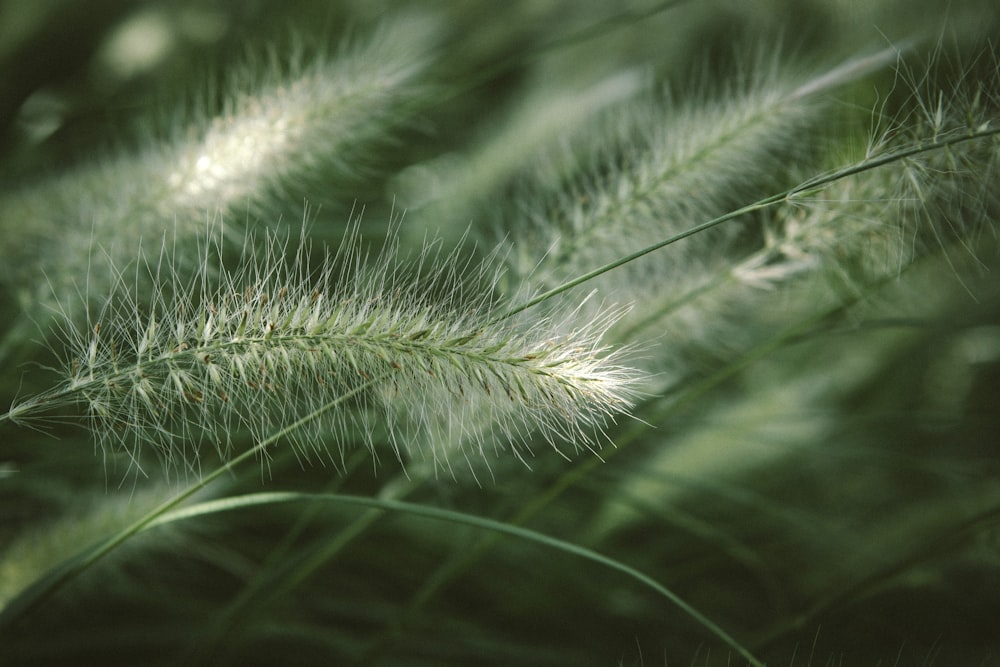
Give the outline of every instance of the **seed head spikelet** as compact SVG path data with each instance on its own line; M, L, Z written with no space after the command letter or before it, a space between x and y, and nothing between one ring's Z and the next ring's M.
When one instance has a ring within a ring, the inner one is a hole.
M120 267L132 261L142 239L155 256L154 240L169 232L178 238L178 243L195 242L207 219L219 214L229 222L258 218L277 219L291 204L321 191L328 200L352 201L355 194L349 183L366 169L366 157L431 94L423 80L431 60L434 26L425 16L385 23L373 35L332 52L299 44L264 68L246 64L243 76L233 76L221 101L170 119L168 130L149 130L139 149L104 156L48 180L30 184L0 196L0 225L7 241L2 247L5 278L15 288L35 287L41 273L65 305L69 284L85 273L95 239ZM330 183L342 183L344 190L331 189Z
M218 446L225 455L239 432L259 440L364 383L371 386L350 409L326 413L313 428L295 430L288 438L305 458L327 453L332 445L374 444L364 427L374 414L383 422L399 457L428 457L444 467L455 449L474 456L486 453L487 443L523 458L527 441L538 432L555 446L592 447L606 422L629 407L635 373L623 365L620 354L603 347L598 339L617 316L613 311L582 325L573 325L572 313L562 320L532 321L529 328L514 320L491 323L496 275L487 264L475 269L457 255L404 262L391 247L371 260L364 256L353 232L336 253L328 254L315 269L310 264L310 246L304 239L286 260L288 243L270 235L260 248L248 239L240 265L231 271L221 266L221 240L206 244L201 253L204 268L193 278L177 269L168 243L155 266L139 262L134 282L120 271L105 306L82 327L67 322L62 330L72 354L65 365L69 376L60 388L14 407L11 418L69 403L82 404L101 443L124 446L137 466L150 443L173 464L196 461L203 444ZM152 284L152 298L135 295Z
M538 191L533 182L550 182L553 178L529 177L517 203L524 223L522 234L531 240L511 255L514 272L548 288L752 200L753 192L782 189L793 169L818 142L827 108L820 95L883 65L897 52L888 50L865 58L854 59L811 78L788 73L775 65L761 65L717 94L693 93L647 97L644 101L616 109L598 122L594 132L581 135L591 140L596 133L604 144L592 141L580 149L580 166L570 178L568 186L554 196ZM725 249L740 239L740 228L733 226L697 236L698 247L668 261L635 262L628 270L615 272L616 285L643 283L656 285L666 276L672 283L712 269ZM533 249L539 248L548 250L543 259Z
M903 117L875 117L889 129L876 132L865 151L827 147L835 167L814 168L820 174L762 204L772 212L762 218L761 237L729 251L726 266L707 274L700 283L680 287L654 305L648 303L643 316L616 333L627 337L656 334L666 343L663 357L683 378L696 358L713 362L749 347L797 311L801 316L860 297L885 281L897 277L916 260L939 251L947 258L956 252L971 252L976 237L989 227L999 208L995 185L999 154L994 126L999 101L985 92L960 95L953 91L946 96L913 87L910 92L903 90L904 108L922 108L926 99L947 100Z

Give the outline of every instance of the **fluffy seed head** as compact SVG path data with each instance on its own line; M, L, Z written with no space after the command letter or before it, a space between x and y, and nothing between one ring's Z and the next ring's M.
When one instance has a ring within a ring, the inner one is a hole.
M42 272L63 304L71 282L86 273L96 239L120 267L132 260L141 239L160 238L165 232L196 238L215 211L232 220L287 212L288 202L299 202L319 191L332 200L352 200L356 193L352 186L374 145L387 140L392 129L430 94L423 80L429 64L435 25L424 16L386 23L367 40L334 53L300 45L265 68L245 66L246 73L232 81L218 109L203 109L169 120L170 130L149 132L156 137L143 143L140 149L97 160L53 178L0 196L0 229L7 241L0 249L0 277L19 287L35 287ZM332 191L330 183L342 183L343 190Z
M357 234L351 234L336 253L327 254L315 269L310 266L310 246L303 241L286 260L287 243L270 236L259 249L250 238L238 267L229 271L222 266L219 240L204 244L202 269L192 278L176 270L173 248L165 244L157 265L138 264L134 281L122 271L104 308L81 327L68 322L63 332L72 350L63 387L14 408L18 417L68 402L82 404L101 443L125 447L137 467L150 444L173 464L194 464L206 443L227 452L236 433L246 432L259 442L305 417L315 416L287 432L287 438L305 458L359 443L372 446L383 428L398 457L427 457L443 468L458 451L466 458L509 447L521 459L527 454L527 442L539 432L555 446L592 447L609 418L629 408L636 374L621 363L621 354L602 347L600 336L616 317L613 312L577 327L570 316L532 322L530 328L495 318L492 292L496 277L487 264L475 269L456 254L432 259L430 249L414 262L402 261L390 247L371 262L364 259ZM152 298L137 294L152 284Z

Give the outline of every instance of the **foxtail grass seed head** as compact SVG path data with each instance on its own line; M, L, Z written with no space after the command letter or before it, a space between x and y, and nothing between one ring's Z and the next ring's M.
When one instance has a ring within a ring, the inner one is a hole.
M134 152L109 155L37 184L29 185L0 196L0 228L6 240L0 247L6 281L12 286L27 289L46 284L65 305L70 283L86 273L94 255L108 254L119 266L131 261L140 241L173 233L180 243L193 242L202 231L206 219L220 216L228 221L275 215L317 191L350 203L355 195L349 184L365 171L366 157L373 147L388 140L394 126L404 121L432 93L424 81L435 39L434 20L413 15L406 20L387 21L366 40L342 47L338 52L300 45L262 69L247 63L243 76L233 76L218 110L197 110L169 121L171 130L149 132L157 136ZM332 190L330 183L342 183L348 192Z
M639 102L631 100L598 119L593 132L579 135L587 140L578 150L580 167L570 176L568 185L555 193L537 189L535 182L552 182L552 178L530 176L515 199L521 226L511 258L513 273L544 287L551 287L744 204L761 192L778 191L790 185L796 166L808 161L824 136L823 125L831 110L823 95L887 64L897 52L889 50L849 61L811 77L800 76L773 62L758 62L742 79L699 94L648 96ZM740 243L746 232L736 224L689 238L685 252L643 259L600 280L611 290L641 288L644 283L658 291L662 282L698 284L704 274L725 265L732 247ZM554 160L560 165L572 161L564 156Z
M327 456L337 465L343 449L355 444L374 446L370 424L381 422L399 458L423 457L447 468L455 455L474 458L508 448L520 459L528 455L528 443L539 434L557 448L595 448L606 423L629 408L638 374L623 363L622 353L603 347L599 338L617 316L613 311L581 325L567 318L526 323L497 319L493 293L496 275L487 264L475 268L456 254L433 259L432 248L410 263L399 258L391 246L371 261L361 253L360 239L352 232L341 247L313 267L309 243L303 241L286 257L289 244L271 235L258 248L250 237L238 268L230 271L221 266L221 242L216 236L203 245L201 270L193 277L177 272L173 246L167 242L156 264L137 263L132 274L119 270L106 305L81 327L67 319L61 331L71 353L65 364L66 379L59 388L16 406L8 417L19 419L69 403L82 405L101 444L125 449L137 467L151 446L172 465L195 466L201 446L218 446L225 456L243 432L258 442L312 414L316 418L290 430L287 437L302 457ZM338 403L352 393L358 395L345 406ZM139 294L149 284L152 295Z

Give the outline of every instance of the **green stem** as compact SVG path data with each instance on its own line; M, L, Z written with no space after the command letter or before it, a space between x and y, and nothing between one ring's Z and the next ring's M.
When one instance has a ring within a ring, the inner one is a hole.
M397 500L335 494L315 494L292 492L269 492L227 498L219 502L211 501L160 517L155 523L161 524L210 513L264 504L320 500L370 508L381 512L390 511L468 526L514 537L555 549L599 564L622 573L638 581L663 596L741 655L751 666L764 667L761 662L724 630L672 591L637 569L619 561L582 546L522 527L491 519L446 509Z
M349 391L285 427L212 472L173 498L166 501L140 519L103 542L70 559L57 568L48 576L32 585L0 612L0 633L30 614L70 582L131 538L160 522L161 517L179 506L214 481L249 459L261 454L269 447L287 435L369 388L376 380L371 380Z
M229 664L227 653L237 644L239 633L248 626L247 618L271 601L285 595L303 583L317 570L370 528L386 513L382 510L373 508L366 512L287 567L281 567L287 548L293 538L317 512L325 497L337 495L334 491L316 495L307 512L301 513L297 524L289 534L283 546L270 555L263 574L250 583L217 617L209 629L184 658L183 663L191 665L212 665ZM395 493L396 497L403 497L419 485L419 481L407 480L406 484ZM157 523L167 523L177 513L160 518ZM227 499L238 503L240 498ZM265 574L269 567L271 575Z

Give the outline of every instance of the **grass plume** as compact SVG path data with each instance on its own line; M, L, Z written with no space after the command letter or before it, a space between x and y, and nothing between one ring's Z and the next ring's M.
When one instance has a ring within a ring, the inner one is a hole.
M332 411L316 425L287 434L302 457L324 456L341 467L344 448L358 439L372 447L368 418L388 432L398 457L428 457L439 467L450 468L453 455L478 458L490 449L508 449L523 459L536 432L556 446L595 448L595 436L614 414L629 409L636 374L600 343L601 335L618 317L613 313L581 324L532 321L530 330L515 321L493 321L495 277L487 264L466 273L458 253L407 264L390 249L367 262L354 232L315 268L310 267L310 247L304 237L294 252L272 235L260 247L249 237L238 267L228 272L222 264L222 240L216 236L203 244L201 269L189 276L169 241L154 265L139 264L132 274L113 266L115 288L100 309L80 328L68 316L61 325L69 354L65 366L66 379L56 389L16 405L3 417L16 420L69 403L81 404L101 443L123 445L137 468L150 444L172 464L195 467L202 443L211 443L227 453L237 435L258 440L361 384L368 384L359 414Z
M144 131L148 136L137 150L108 156L51 178L28 184L0 196L0 228L8 239L4 246L4 281L17 292L26 293L26 305L67 293L96 253L109 255L120 267L131 261L142 240L158 239L168 231L193 248L208 218L252 222L287 211L286 201L302 201L313 189L308 183L345 182L370 168L364 157L425 100L430 92L421 81L431 61L434 22L422 15L383 24L369 36L338 51L299 43L268 55L264 68L251 60L228 84L234 89L221 96L221 101L190 105L196 109L158 122L168 129ZM323 193L330 202L338 197L327 184ZM234 236L240 239L246 230L236 229ZM42 318L36 307L31 314Z

